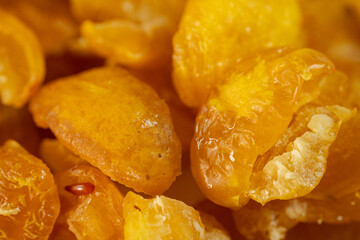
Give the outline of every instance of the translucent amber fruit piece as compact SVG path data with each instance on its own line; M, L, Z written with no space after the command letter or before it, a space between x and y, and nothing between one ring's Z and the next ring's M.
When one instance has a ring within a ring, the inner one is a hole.
M55 174L55 179L59 190L61 205L61 211L54 230L65 235L67 229L75 235L77 240L83 240L88 239L93 240L98 239L111 240L116 239L123 240L123 230L124 224L122 203L123 205L123 196L119 191L114 183L97 169L93 167L85 165L78 165L66 171Z
M17 240L28 239L37 239L44 240L48 239L60 210L60 204L56 185L50 171L42 161L31 155L16 142L12 140L8 140L0 149L0 172L1 170L0 181L0 238Z
M125 197L124 202L124 214L125 222L124 231L126 240L157 239L165 240L170 239L174 240L191 239L197 240L198 239L205 240L205 228L202 222L199 214L196 210L180 201L161 196L158 196L152 199L146 199L130 191Z
M283 149L270 150L269 159L263 159L260 161L267 161L260 171L254 171L251 177L249 194L251 198L263 204L271 200L278 199L290 199L300 197L310 193L319 183L325 172L329 150L336 138L342 122L348 120L352 115L352 110L338 106L321 107L313 109L304 105L304 109L299 110L289 127L287 131L277 143L275 147Z
M360 189L360 179L355 176L360 176L360 162L357 160L360 159L360 154L358 144L360 140L360 114L358 114L343 124L334 143L330 148L329 152L329 156L327 160L327 168L325 173L318 186L308 195L305 197L309 198L327 200L334 200L357 191Z
M99 55L123 65L135 68L149 68L162 66L170 60L172 51L171 44L172 36L176 30L179 19L186 1L182 0L173 0L163 1L159 0L131 1L117 1L111 0L101 1L97 0L93 1L76 0L72 0L71 3L74 14L81 20L87 20L82 24L81 31L83 36L93 51Z
M83 165L88 163L86 161L76 156L71 151L61 144L58 140L54 139L44 139L41 143L39 153L41 157L53 173L65 171L76 165L81 164Z
M296 0L281 0L271 1L257 0L253 1L243 0L189 0L187 5L178 30L173 39L173 64L174 70L173 74L175 87L183 102L190 107L199 107L205 103L211 89L221 82L231 69L237 65L238 61L254 51L265 48L286 45L296 45L300 44L299 36L301 28L301 12Z
M259 156L264 154L274 146L287 129L296 111L302 106L317 99L321 92L320 81L324 75L332 73L334 69L333 64L323 55L313 50L307 49L297 49L279 48L265 51L243 60L235 71L220 85L214 89L206 104L202 108L197 117L195 135L191 148L191 157L192 171L200 188L209 199L220 205L233 208L238 208L246 204L249 199L249 191L253 189L250 185L250 178L253 171L254 164ZM335 130L338 123L329 119L331 132L337 134ZM319 181L322 175L317 177Z
M64 52L66 49L68 42L78 34L78 27L70 12L70 10L67 1L59 0L34 0L30 1L24 0L1 0L0 6L12 13L26 24L31 29L32 29L38 38L43 51L47 54L58 54Z
M109 68L92 69L83 73L54 81L43 87L39 93L31 102L30 108L36 124L43 128L50 128L60 142L74 153L99 169L114 180L134 189L152 195L159 194L167 190L181 171L181 145L172 125L170 114L167 106L150 87L137 79L121 68Z
M0 90L1 102L5 105L11 105L15 107L22 107L34 93L43 80L44 74L44 60L39 43L33 32L29 29L21 22L16 18L0 9Z

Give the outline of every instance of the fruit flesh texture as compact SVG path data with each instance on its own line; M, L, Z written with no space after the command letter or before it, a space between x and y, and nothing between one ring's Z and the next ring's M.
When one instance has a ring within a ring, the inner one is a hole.
M323 55L318 52L308 49L299 49L280 48L265 51L245 60L231 76L214 90L207 103L202 108L197 118L196 132L193 140L191 152L192 171L196 180L204 194L215 203L232 208L238 208L244 205L249 199L251 182L250 178L253 171L253 166L259 155L263 155L274 145L287 129L295 112L302 106L317 99L320 95L321 89L320 84L322 76L333 73L334 68L331 62ZM326 147L319 155L321 161L304 158L312 156L305 153L299 154L304 156L303 170L318 164L325 165L327 154L327 150L336 135L341 120L333 115L329 121L332 126L328 130L323 142ZM319 173L305 191L301 193L301 181L297 188L290 195L280 194L286 199L302 196L310 192L317 184L325 170L324 165ZM257 199L263 203L271 199ZM316 140L313 147L319 144ZM250 198L261 198L254 195Z
M38 159L31 155L16 142L10 139L1 147L0 152L1 157L0 166L1 175L0 188L0 204L1 208L0 219L0 235L2 239L47 239L53 228L60 209L59 199L57 189L52 175L47 167Z
M186 0L171 0L167 1L155 0L138 0L124 1L108 0L104 1L94 0L90 1L82 0L72 0L71 4L74 15L81 21L84 21L81 28L82 35L93 51L101 56L108 58L122 65L128 66L132 68L148 68L157 67L169 61L171 54L171 39L173 34L176 30Z
M133 77L125 70L118 68L98 68L73 76L55 81L43 87L39 94L31 101L30 108L36 124L43 128L50 128L61 143L81 158L100 169L103 173L109 176L114 180L134 189L152 195L159 194L167 190L181 171L181 146L172 124L170 114L167 106L150 87Z
M35 34L38 38L41 46L45 54L58 54L66 50L67 42L73 38L78 34L77 25L75 21L71 15L69 7L65 0L53 0L49 1L45 0L34 0L30 1L24 0L19 0L15 1L11 0L1 0L0 6L7 11L12 13L26 24L29 28L33 30Z
M269 203L263 207L257 203L251 202L247 205L238 211L234 212L234 219L240 233L247 237L249 239L256 239L260 238L267 239L284 239L287 231L295 226L300 222L307 223L315 223L320 224L324 223L333 224L346 224L359 221L360 202L359 193L355 192L338 199L328 200L317 200L302 198L284 201L274 201Z
M126 240L147 239L176 239L205 239L205 228L202 222L199 214L196 210L180 201L161 196L158 196L152 199L146 199L130 191L125 197L124 202L124 216L125 222L124 231Z
M26 27L25 25L12 15L0 9L0 77L1 81L0 86L1 102L5 105L10 105L18 108L24 105L27 101L34 93L43 80L44 74L44 59L37 39L31 30Z
M59 233L64 234L69 231L73 233L78 240L85 239L123 239L123 226L124 224L122 203L123 205L123 195L120 193L115 184L97 169L91 166L85 165L78 165L66 171L55 174L55 179L59 189L61 205L61 211L54 230ZM93 185L94 189L92 193L80 195L69 192L65 188L70 185L88 183Z
M255 51L265 48L287 45L301 45L299 38L301 27L301 20L300 11L297 1L289 0L266 1L262 0L251 1L243 0L239 1L215 0L189 0L177 32L174 37L173 42L174 53L173 58L173 79L177 92L184 103L188 106L198 108L205 103L211 89L217 85L231 69L235 67L241 59Z
M44 139L41 143L39 152L40 156L50 169L53 173L65 171L78 164L85 165L87 164L87 162L73 154L70 150L63 146L58 140L54 139Z
M299 0L303 17L303 33L305 44L307 46L320 51L330 58L340 70L345 72L349 76L351 87L351 91L348 97L347 106L354 107L352 106L359 107L360 99L359 91L360 89L360 73L359 69L360 63L360 29L355 17L352 12L349 4L351 1L346 0L334 1L329 4L329 2L325 0ZM326 12L322 10L326 8Z

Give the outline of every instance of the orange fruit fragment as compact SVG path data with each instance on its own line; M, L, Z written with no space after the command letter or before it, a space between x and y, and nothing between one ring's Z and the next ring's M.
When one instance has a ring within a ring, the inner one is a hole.
M60 204L57 189L52 175L49 170L43 162L30 154L15 141L9 139L0 149L0 169L1 173L0 180L0 236L3 239L40 239L44 240L48 239L60 210Z
M123 230L124 224L122 203L123 205L123 196L119 191L114 183L97 169L93 167L85 165L78 165L66 171L57 173L56 172L55 177L59 190L61 205L61 211L55 227L55 232L64 234L67 231L72 232L78 240L87 239L123 239Z
M16 18L0 9L0 94L2 104L17 107L22 107L34 93L43 80L44 74L44 60L39 43L33 32L29 29L21 22Z
M169 239L177 240L184 239L200 239L205 240L205 228L202 222L198 211L180 201L161 196L158 196L152 199L146 199L130 191L125 197L124 202L124 214L125 222L124 231L126 240L151 239L160 239L164 240Z
M181 145L172 125L170 114L167 106L150 87L137 79L121 68L108 68L104 67L87 71L80 74L57 80L43 87L39 93L31 102L30 108L36 124L43 128L50 128L60 142L74 153L91 164L97 167L105 174L114 180L134 189L152 195L160 194L170 187L172 183L181 172Z
M283 177L276 175L277 167L273 168L269 166L262 165L261 171L264 181L259 181L252 174L259 169L253 169L258 157L268 152L287 130L294 115L300 107L314 101L320 96L321 90L320 83L323 76L334 71L333 64L323 55L313 50L307 49L298 49L280 48L265 51L248 58L238 65L237 69L220 85L213 92L197 117L196 130L192 145L191 154L192 171L196 180L204 194L211 200L220 205L234 208L238 208L246 204L250 197L264 204L271 199L288 199L305 195L315 188L323 175L325 168L328 149L334 140L343 118L347 118L341 114L349 115L352 111L340 107L328 110L305 123L303 131L298 137L305 134L297 140L293 139L285 151L277 154L289 156L290 152L299 152L300 162L296 169L304 169L304 174L293 190L289 181L278 181L282 187L277 188L278 193L272 196L265 187L258 193L256 189L267 182L266 178L279 179ZM313 171L316 166L320 173L312 175L305 175L305 169ZM308 148L302 152L297 147L306 142ZM318 159L309 153L319 152ZM303 188L309 178L313 178L305 188ZM275 165L279 166L280 162L274 161ZM317 141L320 135L323 141ZM289 183L287 187L283 185Z
M233 67L237 65L238 61L255 51L265 48L287 45L296 45L300 44L299 36L301 28L301 16L300 9L296 0L282 0L270 1L258 0L254 1L240 0L189 0L180 23L179 28L173 39L173 46L174 50L173 57L173 80L178 93L183 102L188 106L198 108L205 103L211 89L216 86Z

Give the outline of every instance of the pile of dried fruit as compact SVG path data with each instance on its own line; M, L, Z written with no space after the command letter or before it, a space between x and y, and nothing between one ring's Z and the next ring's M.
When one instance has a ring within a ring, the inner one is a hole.
M193 240L266 239L270 240L323 239L360 240L360 114L357 110L360 106L360 0L166 0L0 0L0 145L0 239L19 240L25 239L84 240L151 240L170 239Z

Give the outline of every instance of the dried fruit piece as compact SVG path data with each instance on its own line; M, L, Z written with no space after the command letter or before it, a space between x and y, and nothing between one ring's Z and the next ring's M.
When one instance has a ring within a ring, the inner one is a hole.
M265 205L264 207L257 203L251 202L247 205L238 211L234 212L234 218L239 232L249 239L257 238L274 239L284 239L287 231L300 222L311 223L319 223L342 224L349 223L360 220L359 214L360 208L360 202L359 193L353 193L338 199L328 200L315 200L303 198L285 201L273 201Z
M192 156L192 170L195 178L204 194L215 203L232 208L237 208L243 206L252 197L264 203L271 198L261 199L250 192L256 188L251 185L251 176L256 159L271 149L286 131L296 111L302 106L317 99L321 93L320 80L326 74L333 72L333 65L325 56L313 50L280 48L269 50L244 60L226 81L214 90L207 103L202 108L197 118L196 131L191 150ZM327 145L319 153L319 158L304 162L300 169L311 169L321 162L323 166L319 168L319 173L305 191L300 191L300 187L290 194L282 193L275 198L289 198L302 196L310 192L320 180L324 172L328 148L335 138L340 123L341 117L329 113L325 116L320 115L319 118L328 119L329 127L323 130L312 124L320 121L311 121L309 127L314 130L319 128L318 136L323 136L323 143ZM311 143L310 148L324 147L316 141ZM270 172L264 174L270 176Z
M78 32L78 27L70 12L69 7L67 2L62 0L34 0L30 1L24 0L1 0L0 6L13 14L24 22L28 27L34 31L38 38L43 50L47 54L58 54L64 51L69 40L70 40L76 36Z
M182 101L189 107L199 107L205 103L211 89L216 86L233 67L245 56L260 49L285 45L298 45L301 26L300 10L296 0L281 0L271 1L257 0L253 1L243 0L189 0L187 5L178 30L173 41L174 52L173 56L174 78L174 83Z
M229 240L231 239L227 231L215 217L203 212L200 212L200 214L201 220L204 225L205 229L205 240Z
M161 196L158 196L152 199L146 199L132 192L128 192L124 199L124 214L125 222L124 231L126 240L149 239L163 239L161 240L171 239L175 240L182 239L200 239L205 240L205 228L202 222L199 214L196 210L180 201Z
M100 1L71 0L73 13L81 20L88 20L83 23L81 29L82 34L92 50L99 55L110 59L120 64L136 68L148 68L162 65L170 60L172 50L171 45L171 39L173 34L176 30L179 19L186 1L182 0L173 0L163 1L159 0L133 1L116 1L112 0Z
M81 164L83 165L88 163L86 161L80 158L75 155L68 149L61 144L58 140L54 139L45 139L41 142L40 149L40 155L43 160L48 166L53 173L58 172L65 171L76 165Z
M38 41L32 31L26 27L26 26L13 16L0 9L0 81L0 92L2 105L11 105L15 107L22 107L34 93L43 80L44 74L44 60Z
M12 140L8 140L0 149L0 169L1 173L0 178L0 236L4 239L40 239L47 240L52 230L60 210L60 206L57 189L52 175L47 167L38 159L31 155L16 142Z
M72 168L67 171L55 174L55 178L59 189L61 204L61 212L54 229L60 234L64 234L69 230L75 235L77 240L88 239L123 239L123 225L124 225L122 204L123 202L123 196L119 191L113 182L109 179L97 169L93 167L85 165L79 165ZM93 190L84 192L78 189L86 185L86 190ZM73 191L75 187L77 190Z
M355 192L360 189L360 179L355 176L360 176L360 162L357 160L360 159L360 154L358 145L360 138L360 114L358 114L343 124L334 143L332 145L329 151L329 156L327 160L327 168L325 173L319 184L306 198L329 200L334 200Z
M84 73L55 81L43 87L39 94L31 101L30 108L36 124L43 128L50 128L62 144L68 148L77 155L100 169L103 173L109 176L114 180L134 189L151 195L160 194L170 187L176 176L180 174L181 145L172 125L169 111L166 105L149 86L133 77L125 70L118 68L98 68Z

